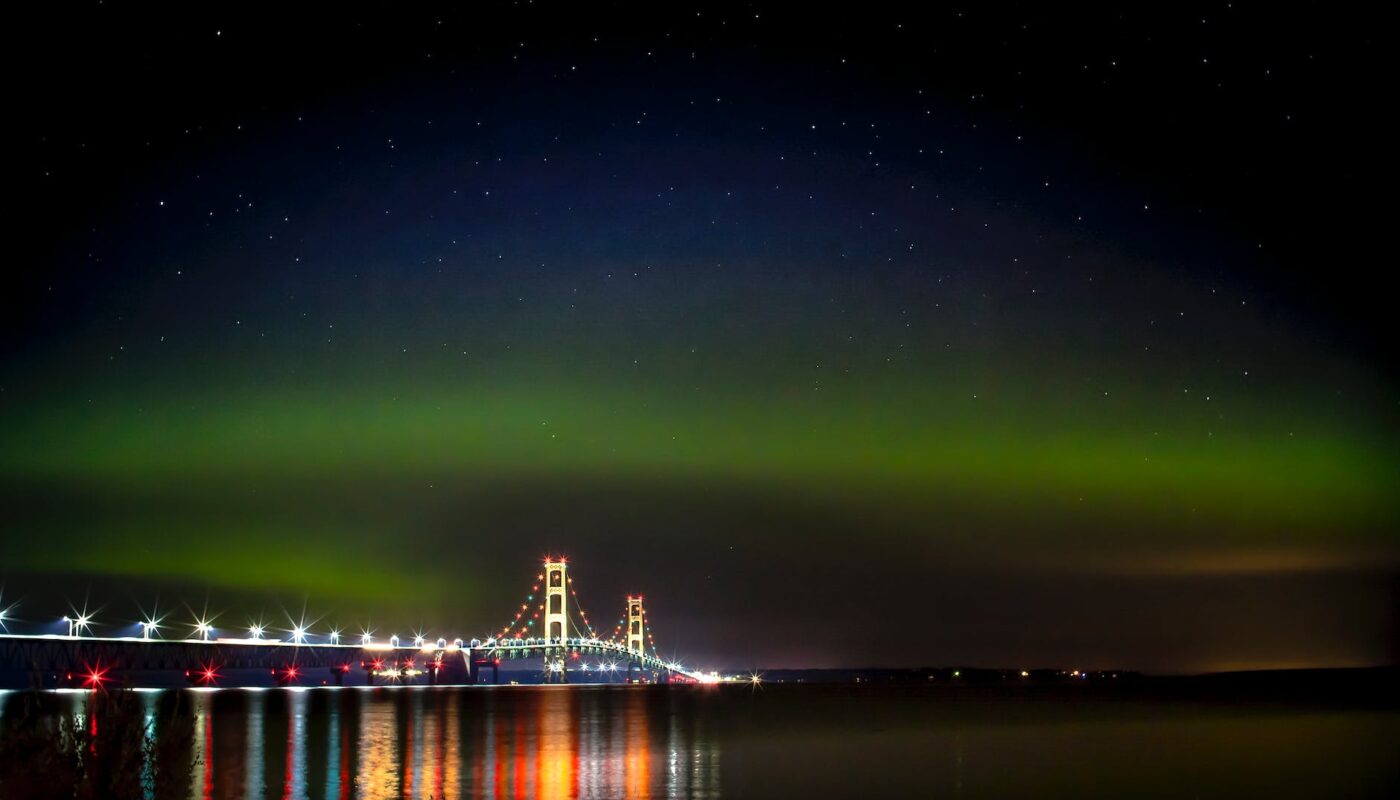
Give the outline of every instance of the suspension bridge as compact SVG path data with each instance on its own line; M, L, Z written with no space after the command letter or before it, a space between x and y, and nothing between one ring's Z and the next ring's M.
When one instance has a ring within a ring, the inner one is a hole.
M96 636L96 621L86 611L62 618L63 633L20 633L11 631L5 612L0 611L0 687L95 689L177 677L195 687L262 685L300 686L500 684L502 670L538 660L537 680L546 683L650 682L709 683L717 676L689 668L659 653L642 595L627 595L617 625L605 635L594 628L578 599L566 558L547 558L525 597L504 625L488 634L468 639L415 635L405 640L394 634L380 641L367 631L350 641L337 630L318 634L302 623L292 625L287 639L271 638L262 624L251 625L243 636L232 636L204 616L188 621L188 636L167 639L161 632L177 625L152 618L137 623L138 636Z

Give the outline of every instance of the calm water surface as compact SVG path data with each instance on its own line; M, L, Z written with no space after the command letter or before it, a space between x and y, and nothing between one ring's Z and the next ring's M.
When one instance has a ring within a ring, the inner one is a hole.
M887 687L770 685L762 687L540 687L173 691L132 695L131 713L116 720L151 740L173 729L174 756L153 747L123 758L144 775L146 796L205 798L521 798L1174 797L1384 797L1400 780L1394 749L1400 738L1400 713L1297 706L1166 701L1056 692ZM0 728L99 731L105 711L88 694L0 694Z

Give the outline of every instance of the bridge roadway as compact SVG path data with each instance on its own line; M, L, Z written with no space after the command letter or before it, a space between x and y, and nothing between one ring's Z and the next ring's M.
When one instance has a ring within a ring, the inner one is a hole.
M706 682L710 677L644 653L632 652L617 643L594 639L511 639L448 643L441 639L418 644L295 642L266 639L182 639L14 634L0 633L0 676L21 677L30 685L91 687L93 683L117 685L139 673L176 673L186 675L192 684L239 685L231 680L224 684L218 679L239 670L268 670L278 683L308 685L352 682L405 682L406 670L415 670L431 683L477 683L486 668L495 680L501 660L539 657L565 665L557 680L581 673L584 656L595 656L617 666L651 671L659 679ZM207 669L215 670L212 681L204 676ZM580 667L568 667L570 660L580 660Z

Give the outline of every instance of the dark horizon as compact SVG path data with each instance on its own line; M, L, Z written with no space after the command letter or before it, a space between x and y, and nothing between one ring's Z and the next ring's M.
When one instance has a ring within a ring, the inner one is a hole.
M701 666L1051 665L1173 673L1400 664L1400 432L1388 296L1373 277L1389 245L1378 173L1388 151L1379 29L1358 18L1214 3L1119 11L867 4L840 17L753 3L670 8L490 3L464 11L90 5L16 10L9 222L16 251L0 307L0 609L18 601L13 629L48 623L87 600L104 625L133 625L154 602L178 626L206 602L235 628L306 611L322 627L480 636L508 621L545 554L568 554L589 617L610 629L628 592L646 594L660 649Z

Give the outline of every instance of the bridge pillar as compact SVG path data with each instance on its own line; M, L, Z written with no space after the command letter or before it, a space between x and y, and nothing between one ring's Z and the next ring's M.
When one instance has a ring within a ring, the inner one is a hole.
M474 659L474 662L469 683L476 684L481 683L484 676L484 669L489 668L491 672L490 684L494 685L499 683L499 657L489 652L479 659Z
M558 641L563 645L568 637L567 595L568 590L567 567L566 560L545 560L545 610L543 620L544 627L543 634L550 642Z
M551 684L555 683L564 684L568 684L567 667L567 656L546 656L545 661L545 682Z
M643 597L639 595L634 597L629 595L627 599L627 651L634 653L644 653L644 624Z

